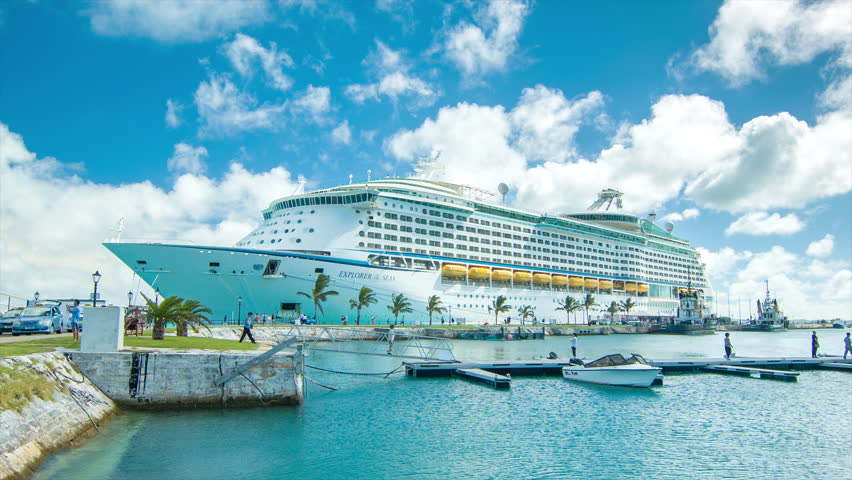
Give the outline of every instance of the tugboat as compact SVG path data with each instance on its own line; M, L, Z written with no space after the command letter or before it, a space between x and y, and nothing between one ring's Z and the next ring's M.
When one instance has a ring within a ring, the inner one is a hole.
M687 288L681 288L679 291L679 297L680 303L677 312L677 316L670 319L668 323L664 323L652 326L648 333L692 335L707 335L715 333L716 320L712 317L704 317L702 291L698 289L693 289L690 282Z
M756 321L743 327L743 331L762 331L769 332L786 331L788 328L788 319L783 314L776 299L771 299L767 279L766 284L766 297L762 304L760 300L757 301L757 305L758 317Z

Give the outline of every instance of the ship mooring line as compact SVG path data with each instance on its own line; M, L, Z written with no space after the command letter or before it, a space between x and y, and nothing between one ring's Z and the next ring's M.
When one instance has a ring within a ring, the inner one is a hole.
M386 377L398 371L403 365L390 372L371 373L359 372L350 372L333 370L309 365L306 364L305 366L312 369L333 373L338 374L350 375L363 376L384 376Z

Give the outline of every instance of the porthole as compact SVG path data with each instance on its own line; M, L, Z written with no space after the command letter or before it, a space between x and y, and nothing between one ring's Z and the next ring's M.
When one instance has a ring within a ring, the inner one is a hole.
M359 236L363 237L365 236L365 232L363 231L359 231Z
M304 212L303 211L299 211L299 215L302 215Z
M311 210L310 212L311 214L315 214L315 210Z
M361 213L359 212L361 211L356 209L355 212L357 214Z
M301 239L296 239L296 243L301 243Z
M302 223L302 220L300 219L296 221L298 222L296 223Z
M384 206L388 206L388 202L384 202Z
M308 231L310 232L308 233L312 233L314 232L314 228L310 228Z

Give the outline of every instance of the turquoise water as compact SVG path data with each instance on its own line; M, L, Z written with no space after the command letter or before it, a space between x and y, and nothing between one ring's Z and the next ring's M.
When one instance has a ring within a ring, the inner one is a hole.
M666 376L666 386L645 390L577 384L553 377L514 378L511 389L499 391L457 378L413 379L397 374L388 378L347 376L307 370L311 380L339 389L332 392L310 384L305 405L294 407L127 414L115 420L83 447L55 454L45 461L35 479L266 479L289 478L358 479L771 479L848 478L852 465L852 375L846 372L803 371L797 383L704 374ZM649 358L721 356L722 335L703 337L624 335L580 337L579 355L588 359L612 352L638 352ZM496 342L454 341L456 356L461 359L524 359L568 351L568 337L551 337L542 341ZM738 356L809 356L809 330L778 333L731 333ZM361 372L388 372L399 366L399 360L383 357L311 352L307 364ZM842 353L843 330L818 330L825 353Z

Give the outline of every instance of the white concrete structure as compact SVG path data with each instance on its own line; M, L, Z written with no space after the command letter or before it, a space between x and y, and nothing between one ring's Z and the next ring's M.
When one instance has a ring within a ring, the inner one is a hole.
M80 352L115 352L123 348L124 333L123 312L123 307L84 307L82 312L84 317L84 330L81 334Z

